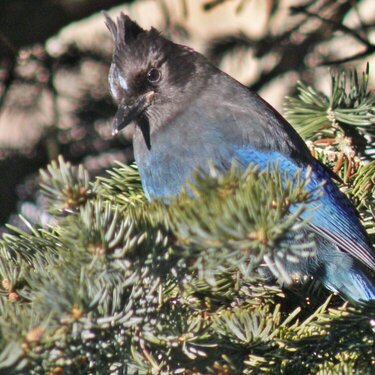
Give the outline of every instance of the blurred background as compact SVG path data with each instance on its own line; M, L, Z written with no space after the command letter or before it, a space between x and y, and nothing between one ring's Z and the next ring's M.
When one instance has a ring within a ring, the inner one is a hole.
M285 96L295 94L297 80L301 80L327 93L330 86L329 69L350 69L355 67L360 71L365 70L366 62L370 62L370 75L374 69L375 53L375 0L139 0L127 1L103 0L0 0L0 232L5 230L4 223L19 225L19 213L35 224L47 225L50 219L43 209L43 202L38 193L38 170L61 154L74 164L83 163L93 177L102 174L118 160L127 163L132 161L131 128L116 137L111 136L111 119L116 109L108 95L107 76L111 57L112 41L99 12L104 9L114 18L123 10L145 28L154 26L176 42L189 45L204 54L215 64L261 95L282 113Z

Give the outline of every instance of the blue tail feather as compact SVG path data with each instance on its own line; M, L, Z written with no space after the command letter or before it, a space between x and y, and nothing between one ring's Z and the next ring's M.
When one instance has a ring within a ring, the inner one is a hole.
M322 282L328 289L341 295L350 300L358 303L375 299L375 283L367 275L359 262L345 252L340 250L338 246L318 235L317 242L317 258L319 262L314 270L311 272L313 276L318 276Z

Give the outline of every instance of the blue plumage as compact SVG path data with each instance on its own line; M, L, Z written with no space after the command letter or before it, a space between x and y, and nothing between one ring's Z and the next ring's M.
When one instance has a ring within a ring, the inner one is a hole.
M310 230L316 233L317 253L315 258L302 264L288 266L290 272L298 271L318 278L331 290L337 292L354 301L375 299L375 287L373 282L366 274L365 268L375 270L375 256L369 241L353 206L332 181L333 173L311 156L304 142L290 125L271 106L241 84L212 65L201 55L186 47L172 43L160 36L156 30L145 31L125 15L121 15L116 24L107 16L106 23L113 36L115 47L109 78L111 93L119 107L113 123L115 134L133 120L136 126L133 139L134 151L147 199L175 196L198 169L207 171L211 162L219 170L225 172L235 163L242 170L255 163L261 170L274 163L291 178L299 171L303 174L311 169L311 179L306 189L312 190L323 183L322 193L310 222Z

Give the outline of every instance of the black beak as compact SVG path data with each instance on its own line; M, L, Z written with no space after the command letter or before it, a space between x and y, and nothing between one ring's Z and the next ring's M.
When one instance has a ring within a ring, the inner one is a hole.
M115 135L121 130L138 117L151 103L155 92L151 91L141 96L132 102L124 103L120 103L120 104L113 120L112 125L112 135Z

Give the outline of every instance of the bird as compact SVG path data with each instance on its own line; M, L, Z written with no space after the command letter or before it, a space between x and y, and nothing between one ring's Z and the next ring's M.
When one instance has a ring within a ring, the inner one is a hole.
M201 54L189 47L175 43L164 37L155 27L146 30L122 12L115 22L104 11L105 23L111 34L114 46L108 77L109 91L118 108L112 123L112 131L114 135L130 124L134 124L133 144L134 156L140 175L143 189L148 200L159 199L167 201L181 192L193 178L195 171L208 171L212 163L219 172L228 171L235 163L238 168L245 171L250 165L255 165L261 170L265 170L270 163L277 163L278 168L291 178L298 172L306 175L308 170L311 175L305 189L312 191L319 186L322 191L306 230L315 235L316 249L314 259L291 267L289 272L299 271L304 275L317 279L328 289L355 303L361 303L375 299L375 286L370 273L375 270L375 255L371 243L352 203L339 189L334 181L336 176L330 169L312 156L306 144L292 126L269 104L257 94L215 66Z

